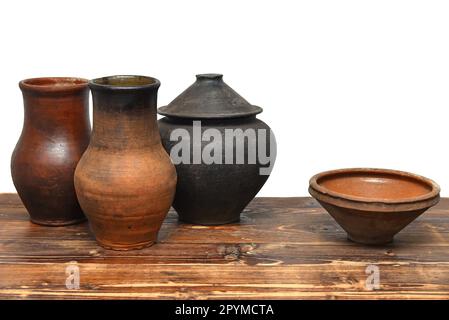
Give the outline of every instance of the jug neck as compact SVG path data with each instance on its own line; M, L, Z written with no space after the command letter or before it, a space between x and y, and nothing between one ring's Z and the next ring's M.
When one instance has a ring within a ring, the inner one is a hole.
M92 80L89 84L92 91L93 101L93 127L91 144L98 148L111 149L133 149L150 148L155 144L160 144L160 137L157 122L156 110L157 104L157 93L159 86L159 82L155 78L132 76L115 76Z
M24 128L27 130L33 128L40 132L57 132L76 133L77 129L84 130L86 126L90 131L89 114L89 92L87 84L88 80L77 78L61 78L36 78L24 80L19 83L19 86L22 91L24 104Z

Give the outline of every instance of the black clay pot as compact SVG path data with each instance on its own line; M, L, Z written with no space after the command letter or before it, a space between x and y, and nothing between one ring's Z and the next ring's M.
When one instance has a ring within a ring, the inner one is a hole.
M219 225L239 221L241 212L256 195L268 178L275 161L276 147L274 136L267 124L255 117L263 108L251 105L226 84L218 74L197 75L197 81L168 105L158 109L159 114L167 116L159 120L159 127L164 148L169 153L176 168L178 177L177 187L173 206L177 212L181 221L204 225Z

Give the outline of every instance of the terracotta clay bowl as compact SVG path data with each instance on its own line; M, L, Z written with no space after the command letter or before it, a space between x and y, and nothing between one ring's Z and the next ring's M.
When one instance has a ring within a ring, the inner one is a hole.
M354 168L329 171L317 174L310 179L309 193L320 203L347 233L350 240L359 243L371 245L379 245L391 242L396 234L429 208L435 205L439 202L440 187L432 180L414 174L395 170L363 168Z

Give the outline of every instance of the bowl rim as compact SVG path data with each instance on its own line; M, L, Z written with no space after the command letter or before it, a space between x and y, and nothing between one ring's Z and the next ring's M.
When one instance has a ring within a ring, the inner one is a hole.
M312 177L309 182L309 190L312 196L319 198L321 194L323 198L318 200L333 200L348 201L354 204L384 205L388 206L390 205L417 204L427 204L432 205L439 200L440 186L434 181L430 179L413 173L391 169L369 168L343 168L345 169L340 169L325 171L317 174ZM356 173L387 174L394 176L406 177L431 187L431 191L425 194L418 196L409 198L397 199L388 199L354 196L345 194L331 190L319 184L318 180L324 177L329 176L343 174L352 174Z

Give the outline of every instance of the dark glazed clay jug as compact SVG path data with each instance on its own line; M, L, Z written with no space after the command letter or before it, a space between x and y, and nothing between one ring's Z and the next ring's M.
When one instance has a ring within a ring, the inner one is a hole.
M256 195L268 178L275 160L276 151L274 138L268 125L256 118L256 114L262 112L262 108L251 105L226 84L218 73L197 75L197 81L167 106L159 108L158 113L167 117L158 120L163 144L175 164L178 176L178 180L175 199L173 205L181 220L186 222L205 225L217 225L235 222L240 219L240 214L247 205Z
M70 225L86 219L78 203L74 187L74 174L75 168L81 156L89 143L90 127L88 108L88 93L87 80L76 78L35 78L21 81L19 85L22 91L24 102L24 120L23 131L12 155L11 164L11 170L13 181L19 195L31 218L32 222L43 225L53 226Z
M150 245L156 241L158 232L173 200L176 183L176 171L161 143L156 118L157 92L161 83L155 78L139 76L111 76L90 81L89 85L93 96L93 128L91 142L76 168L75 185L79 201L89 220L91 228L98 242L104 247L119 250L139 249Z

